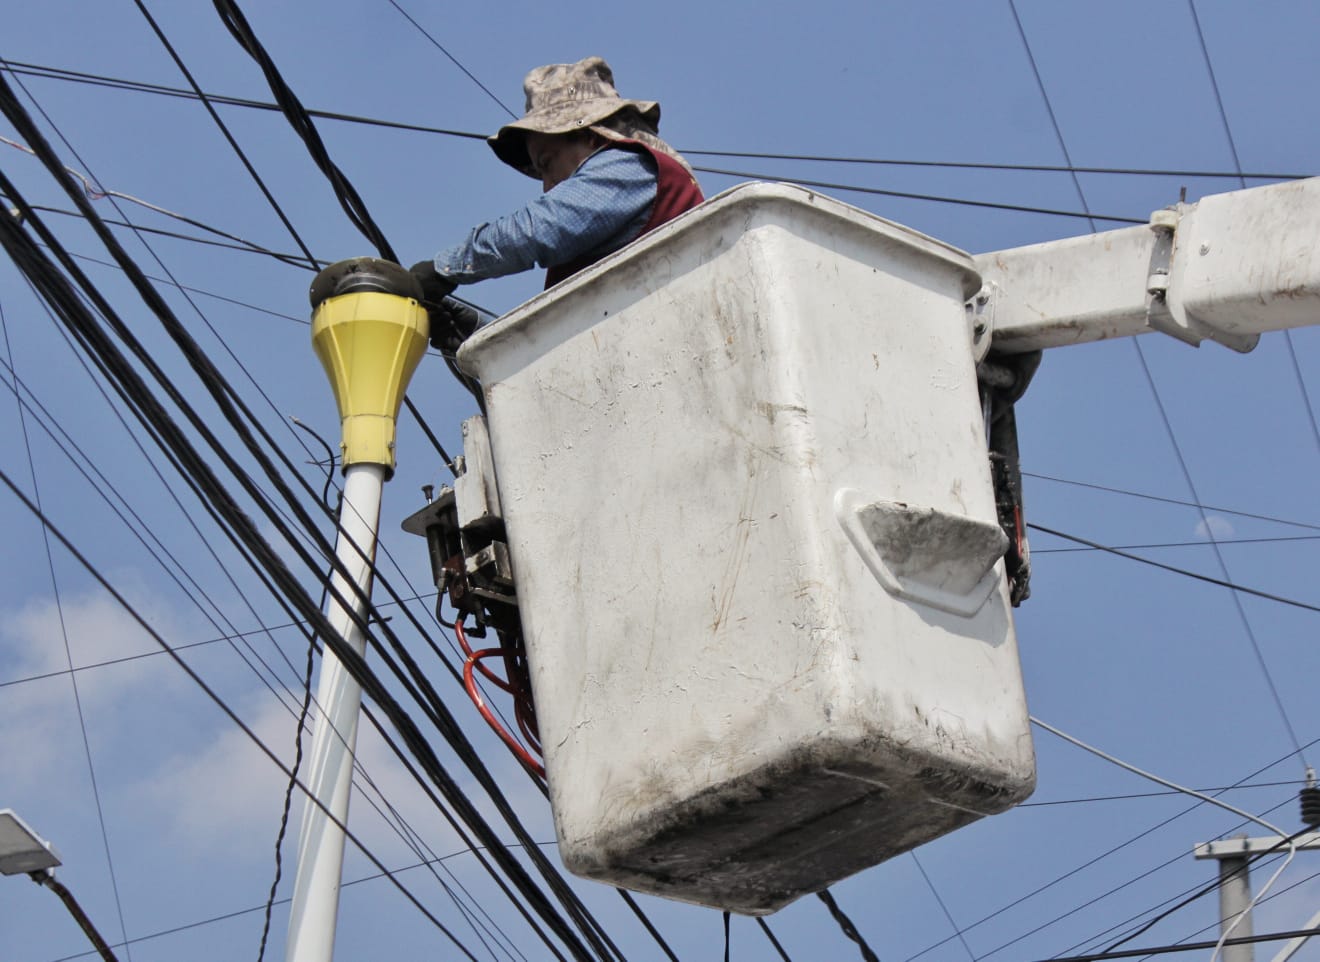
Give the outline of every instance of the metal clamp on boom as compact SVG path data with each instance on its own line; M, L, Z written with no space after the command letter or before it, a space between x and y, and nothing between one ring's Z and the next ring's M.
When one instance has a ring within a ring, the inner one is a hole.
M1171 289L1171 279L1179 244L1178 229L1183 220L1185 205L1181 202L1173 207L1153 212L1149 225L1156 237L1152 249L1146 287L1147 324L1151 328L1195 347L1207 338L1239 352L1248 352L1254 348L1259 338L1258 334L1241 335L1220 330L1193 316Z

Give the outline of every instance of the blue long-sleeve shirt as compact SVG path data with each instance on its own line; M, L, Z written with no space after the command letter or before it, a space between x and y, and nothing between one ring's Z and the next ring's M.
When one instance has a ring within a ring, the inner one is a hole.
M437 272L460 284L516 273L537 266L548 267L587 255L602 255L621 248L639 235L649 219L657 191L657 175L653 160L640 152L604 149L588 157L571 176L517 211L474 228L464 242L442 250L433 258Z

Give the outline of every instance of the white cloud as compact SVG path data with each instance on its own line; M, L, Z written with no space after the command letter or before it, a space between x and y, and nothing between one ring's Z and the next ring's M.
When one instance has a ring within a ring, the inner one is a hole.
M5 732L6 753L3 762L7 789L16 793L68 777L82 778L86 771L85 750L79 724L80 709L93 749L115 746L122 706L133 704L148 692L161 693L174 690L178 681L163 657L142 658L76 673L77 698L69 670L71 656L73 666L83 667L157 651L160 646L119 604L103 592L66 594L58 604L50 597L30 599L17 610L0 611L0 649L3 653L3 680L19 683L7 686L0 701L0 731ZM161 617L166 631L173 618Z
M221 855L234 849L236 839L262 838L265 848L277 825L286 777L241 728L216 712L215 722L200 733L201 744L188 745L161 760L158 767L146 773L129 791L169 837L172 844L194 854ZM294 717L269 697L254 711L238 711L248 726L286 765L292 762Z
M1195 532L1197 537L1207 540L1225 540L1235 535L1235 528L1228 520L1220 516L1210 515L1196 525Z

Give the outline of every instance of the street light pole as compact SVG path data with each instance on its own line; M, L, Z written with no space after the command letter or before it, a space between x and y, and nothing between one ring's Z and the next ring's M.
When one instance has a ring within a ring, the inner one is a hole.
M343 435L341 450L345 482L336 548L337 563L325 612L333 629L359 656L365 653L364 621L369 603L383 483L394 473L395 421L408 381L425 351L429 324L416 280L400 266L367 257L332 264L318 275L311 287L313 345L331 381L339 408ZM357 729L362 688L326 644L316 699L321 711L309 755L308 798L302 822L286 952L288 962L329 962L332 958Z

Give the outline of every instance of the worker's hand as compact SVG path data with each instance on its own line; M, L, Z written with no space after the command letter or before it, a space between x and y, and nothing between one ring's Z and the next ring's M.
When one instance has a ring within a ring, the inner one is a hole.
M465 339L475 332L480 322L478 312L473 308L450 297L444 297L438 307L429 310L430 324L430 344L447 356L452 357Z
M422 287L424 305L430 310L434 310L439 307L444 299L453 292L456 286L455 282L438 273L432 260L425 260L415 264L410 268L410 272L418 281Z

